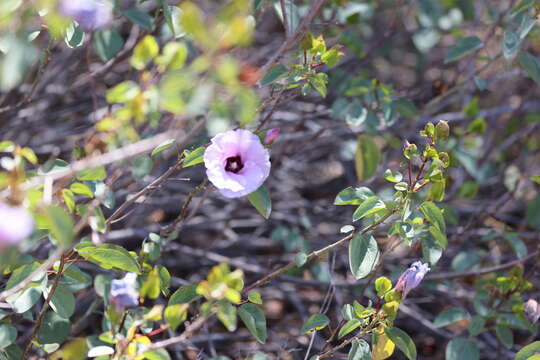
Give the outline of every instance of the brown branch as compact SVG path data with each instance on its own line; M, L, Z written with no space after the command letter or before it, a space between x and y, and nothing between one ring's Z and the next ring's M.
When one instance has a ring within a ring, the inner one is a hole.
M31 336L30 340L23 353L22 359L28 359L28 354L32 347L34 341L40 329L43 324L43 320L46 313L49 307L52 298L59 285L63 270L64 270L64 256L60 256L60 262L59 267L56 275L55 280L51 288L40 312L37 319L36 324Z

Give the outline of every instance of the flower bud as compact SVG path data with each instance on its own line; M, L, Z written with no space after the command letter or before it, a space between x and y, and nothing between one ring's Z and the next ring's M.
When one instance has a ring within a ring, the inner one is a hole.
M274 128L269 130L268 130L264 139L264 143L267 145L269 145L273 143L276 140L280 133L280 129L278 128Z
M32 233L34 226L33 216L23 207L19 206L12 206L6 203L0 202L0 250L7 246L14 245L28 236Z
M402 292L402 299L405 299L407 295L410 291L418 286L423 279L425 275L430 269L427 263L424 264L420 261L416 261L406 270L402 274L399 278L396 285L395 289Z
M110 300L114 307L117 312L122 312L126 308L136 307L138 304L138 293L136 289L136 283L137 275L134 273L127 273L124 278L112 280L111 285L110 296Z
M435 128L435 132L436 138L439 141L445 141L449 137L449 133L450 131L448 123L446 121L440 120L437 124Z
M530 299L525 303L524 308L524 312L528 320L533 324L537 322L540 317L540 309L539 305L536 300L532 299Z

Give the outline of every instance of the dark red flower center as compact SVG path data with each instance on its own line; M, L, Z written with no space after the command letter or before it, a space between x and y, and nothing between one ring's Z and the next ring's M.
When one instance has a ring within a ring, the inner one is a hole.
M226 164L225 169L226 171L234 173L238 173L244 166L244 165L240 156L238 155L236 156L227 158L226 160Z

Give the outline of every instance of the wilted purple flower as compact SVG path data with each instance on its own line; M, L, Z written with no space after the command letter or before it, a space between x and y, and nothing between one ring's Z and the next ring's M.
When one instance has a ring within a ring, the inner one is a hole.
M80 26L82 28L87 31L93 31L104 27L113 19L112 4L110 0L61 0L59 10L65 16L73 18Z
M122 312L124 308L136 307L138 304L138 292L136 288L136 284L137 274L133 273L128 273L121 279L116 279L111 281L110 300L115 307L116 312Z
M15 244L22 240L31 234L33 230L34 224L32 215L24 207L18 206L12 206L3 202L0 202L0 249L1 249L7 246Z
M267 131L266 134L264 141L264 143L268 145L269 144L273 143L276 140L280 133L280 129L278 128L274 128Z
M410 291L418 286L423 279L425 275L430 269L427 263L425 265L420 261L416 261L406 270L402 274L399 278L397 283L395 289L402 292L402 299L405 299L407 295Z
M259 188L264 182L269 174L271 165L268 152L261 143L259 137L247 130L239 129L228 131L217 135L211 140L211 144L206 150L204 156L204 161L208 178L223 196L230 198L242 197L251 193Z
M525 304L524 309L525 314L529 321L533 324L537 322L540 317L540 309L539 305L537 301L533 299L529 299Z

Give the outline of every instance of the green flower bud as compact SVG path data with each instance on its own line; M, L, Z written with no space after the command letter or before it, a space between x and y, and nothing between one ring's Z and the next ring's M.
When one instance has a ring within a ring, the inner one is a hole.
M439 141L444 141L449 137L449 133L450 131L448 123L445 121L440 120L437 124L435 128L436 139Z

